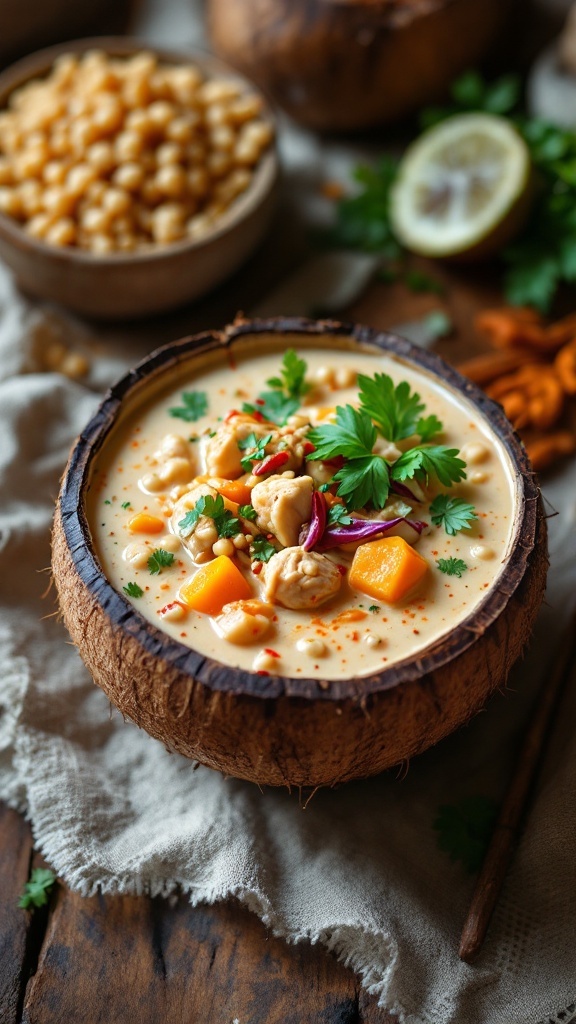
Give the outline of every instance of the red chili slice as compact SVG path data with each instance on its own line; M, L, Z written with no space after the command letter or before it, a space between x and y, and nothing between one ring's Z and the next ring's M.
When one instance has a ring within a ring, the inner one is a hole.
M289 452L285 451L281 451L269 456L255 466L252 471L254 475L263 475L277 470L289 460L290 456Z

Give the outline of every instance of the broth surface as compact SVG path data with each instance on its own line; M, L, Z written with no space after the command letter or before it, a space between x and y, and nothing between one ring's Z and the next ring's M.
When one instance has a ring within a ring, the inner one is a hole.
M512 466L504 448L472 405L439 381L393 355L337 349L298 347L308 366L307 377L314 385L303 409L357 403L357 386L336 386L358 371L370 376L384 371L397 383L406 379L426 405L425 415L435 414L444 424L440 442L460 450L467 463L467 479L451 488L450 493L474 504L478 518L470 527L450 537L441 526L428 525L415 546L430 566L423 581L399 603L385 604L349 587L345 574L339 593L315 609L295 610L274 605L274 617L264 638L253 644L239 644L223 639L214 617L186 608L179 589L198 569L169 522L176 502L193 484L168 482L162 489L151 491L142 482L162 470L162 457L157 454L163 438L176 434L183 439L196 474L203 474L204 433L214 431L231 409L253 401L279 369L283 350L272 351L272 341L265 354L239 356L233 365L215 366L217 357L210 357L199 369L197 360L165 378L166 387L125 413L95 458L87 500L87 513L96 552L106 577L120 593L131 583L142 590L142 596L128 599L149 621L175 639L223 663L265 673L332 679L371 674L422 651L447 633L478 606L502 570L512 544L517 498ZM183 392L203 391L209 400L206 413L190 424L173 416L169 410L183 407ZM127 524L141 511L166 522L160 533L135 537ZM146 561L158 547L174 553L174 562L152 575ZM461 558L468 567L461 577L444 575L437 566L438 559ZM240 552L239 561L255 597L260 597L261 585ZM326 553L345 573L353 554L338 548ZM426 507L414 506L412 518L430 520ZM331 367L336 371L336 381L322 383ZM139 563L130 559L137 547L141 552Z

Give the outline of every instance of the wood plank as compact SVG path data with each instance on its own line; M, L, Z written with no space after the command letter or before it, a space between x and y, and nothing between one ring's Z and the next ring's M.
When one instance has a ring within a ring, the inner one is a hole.
M20 1018L20 1009L26 975L27 950L31 919L30 915L17 907L18 898L29 875L32 851L31 831L22 817L0 802L0 877L2 881L0 888L0 1019L3 1024L15 1024Z
M375 1000L360 992L357 978L321 947L308 944L293 946L271 936L259 919L234 902L191 908L184 899L174 900L97 896L87 900L61 889L50 923L37 972L30 984L23 1015L24 1024L59 1024L68 1019L76 1024L156 1024L160 1021L200 1021L204 1024L307 1024L390 1024L394 1019L377 1010Z

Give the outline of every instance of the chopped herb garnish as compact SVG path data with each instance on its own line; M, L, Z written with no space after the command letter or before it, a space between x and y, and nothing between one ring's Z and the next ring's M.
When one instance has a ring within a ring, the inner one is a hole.
M249 453L242 457L240 461L245 472L251 472L253 463L263 460L266 456L266 446L272 439L273 435L269 434L263 438L259 438L253 431L247 437L237 441L238 447L241 450Z
M105 499L104 502L105 505L112 505L112 501L108 499Z
M189 392L183 392L181 396L183 405L178 407L173 407L169 409L170 415L188 422L195 422L207 413L208 407L207 393L199 391L191 391Z
M443 429L443 425L434 414L432 414L425 418L420 418L416 424L416 432L420 437L422 442L428 442L438 435Z
M56 881L56 875L50 869L40 868L33 868L29 879L26 883L18 902L18 907L24 909L36 908L41 907L47 904L49 894Z
M332 485L331 482L327 482L320 485L318 489L320 492L325 493L329 490Z
M154 550L148 559L147 565L151 574L155 575L160 573L162 569L172 566L174 559L174 554L163 549L159 548Z
M300 358L293 349L288 349L284 355L279 376L273 377L267 380L267 384L272 390L261 393L258 397L257 404L243 403L243 411L253 414L258 413L266 419L279 425L284 425L289 417L297 411L301 404L303 396L311 389L305 378L307 367L305 360Z
M220 538L230 538L241 532L241 524L238 518L233 516L232 512L226 509L222 495L218 494L215 498L210 495L204 495L199 498L193 509L189 510L184 517L178 524L181 535L185 538L192 533L202 514L212 519Z
M463 572L467 570L469 566L461 559L453 557L446 559L438 559L436 563L440 571L449 576L456 576L461 578Z
M469 874L478 871L482 863L493 829L497 812L497 806L494 801L483 796L467 797L454 805L443 805L439 807L433 826L438 834L437 842L440 849L447 853L452 861L460 861Z
M327 525L350 525L353 521L351 516L347 514L345 507L339 504L335 504L328 510L327 521Z
M360 407L374 422L384 437L391 442L404 439L415 433L421 414L425 408L418 394L412 392L408 383L404 380L395 386L391 378L384 373L376 373L372 378L362 375L358 376Z
M371 503L377 508L383 508L390 490L389 465L383 458L372 451L377 438L376 430L369 415L348 405L336 408L336 422L324 424L309 431L307 437L315 446L314 459L324 460L344 456L347 460L334 476L334 481L339 483L337 494L343 499L349 511L362 508Z
M276 552L275 546L267 540L267 538L263 536L258 536L253 538L250 546L251 556L254 561L268 562Z
M122 503L121 507L125 510L131 507L131 502L129 501L127 501Z
M129 582L123 589L124 593L128 596L134 598L138 598L142 597L144 592L138 584L133 582Z
M367 609L371 612L375 614L379 612L380 610L380 606L376 605L372 605Z
M472 521L478 519L474 506L460 498L439 494L430 505L430 512L433 524L437 526L443 526L447 534L452 536L464 529L470 529Z
M437 478L439 482L445 486L449 486L466 478L465 467L466 463L458 457L458 449L452 449L445 446L416 446L403 453L391 467L391 478L401 482L415 478L426 481L431 477Z
M257 516L257 512L251 504L244 505L240 505L238 509L238 515L252 522L256 521Z

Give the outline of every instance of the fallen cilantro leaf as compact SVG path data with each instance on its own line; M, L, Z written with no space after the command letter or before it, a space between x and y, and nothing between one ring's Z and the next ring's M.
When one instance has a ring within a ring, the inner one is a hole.
M433 524L437 526L443 526L447 534L453 536L462 530L471 528L471 522L478 519L474 506L460 498L439 494L430 505L430 511Z
M33 868L29 879L26 883L18 902L18 907L24 909L29 909L33 907L40 907L48 904L48 897L53 886L56 880L56 875L50 869L38 868Z
M124 593L128 596L134 598L138 598L142 597L144 592L140 586L136 583L132 582L128 582L128 583L123 589Z
M240 505L238 509L238 513L242 518L246 519L251 522L255 522L257 517L257 512L251 504L247 504L245 505Z
M243 404L243 411L251 414L259 413L267 420L281 426L285 424L288 418L300 408L302 398L309 391L311 386L305 379L307 368L305 360L299 357L294 349L288 349L284 355L279 375L267 380L267 384L272 390L261 393L256 404L248 403Z
M263 536L255 536L251 542L250 547L251 556L254 561L268 562L276 552L275 546L267 540L267 538Z
M306 382L305 377L308 368L305 360L299 357L294 349L288 349L284 355L279 377L273 377L267 380L268 387L285 391L289 397L301 399L310 389L311 385Z
M108 499L105 499L104 502L105 505L112 505L112 501Z
M208 407L208 402L207 393L199 391L182 392L182 396L183 405L178 407L173 407L168 410L170 415L188 422L195 422L207 413Z
M335 503L328 511L327 518L327 525L350 525L353 520L348 514L344 506Z
M380 606L376 605L372 605L367 609L371 612L375 614L379 612L380 610Z
M446 559L438 559L436 563L440 571L449 576L456 576L461 578L463 572L467 570L469 566L461 559L453 557Z
M408 270L404 275L404 282L410 290L416 293L431 293L439 295L443 295L445 290L442 284L428 275L418 270Z
M467 797L453 805L443 805L439 807L433 825L438 834L437 839L438 847L449 855L452 862L460 861L468 873L476 873L480 868L490 839L497 812L497 806L494 801L483 796Z
M299 399L287 396L279 391L264 392L259 395L257 404L243 403L242 411L251 414L258 413L266 420L280 426L284 425L289 417L295 413L299 408L301 403Z
M156 575L160 573L163 568L172 566L174 559L174 554L163 549L159 548L154 550L148 559L147 565L149 570L152 575Z
M241 524L238 518L233 516L232 512L226 509L222 495L218 494L215 498L210 495L202 495L195 504L194 508L189 510L182 520L178 522L179 531L182 537L187 537L191 534L202 515L212 519L220 538L231 538L241 531Z
M121 507L125 510L130 508L131 506L131 502L129 501L125 501L127 502L122 503Z
M269 434L263 438L259 438L253 431L244 439L240 439L237 443L239 449L249 453L241 458L241 465L245 472L251 472L254 463L263 460L266 456L265 446L272 440L273 435Z

